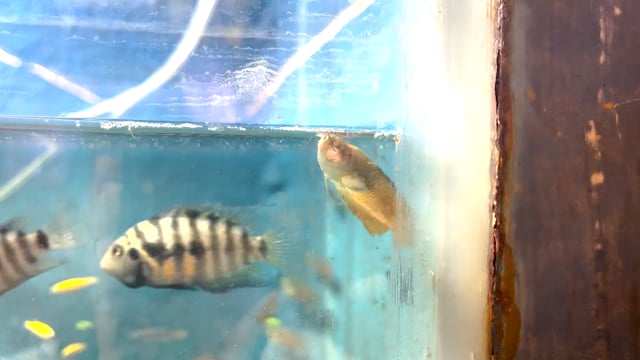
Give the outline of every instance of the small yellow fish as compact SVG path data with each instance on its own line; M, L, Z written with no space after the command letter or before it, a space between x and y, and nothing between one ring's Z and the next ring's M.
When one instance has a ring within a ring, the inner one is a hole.
M72 278L65 280L59 282L53 285L50 289L50 293L54 294L58 294L67 293L79 290L95 284L99 281L96 277L79 277L77 278Z
M82 320L75 323L75 329L79 331L84 331L89 330L94 328L94 324L90 321L86 320Z
M394 185L387 175L358 148L335 135L327 134L321 134L318 144L317 161L324 174L325 178L331 182L349 210L361 221L368 232L372 235L378 235L383 234L390 230L394 231L394 244L401 246L411 245L412 239L403 228L409 214L407 204L398 196Z
M51 339L55 337L55 333L54 329L47 324L43 322L36 320L29 320L24 322L24 327L32 333L43 340L47 340Z
M298 334L282 325L282 323L280 319L273 317L265 319L265 332L268 339L274 343L279 345L291 351L301 350L304 345L304 341Z
M66 358L69 357L74 356L85 350L86 350L87 346L83 343L77 342L78 343L73 343L68 345L62 349L60 353L62 358Z

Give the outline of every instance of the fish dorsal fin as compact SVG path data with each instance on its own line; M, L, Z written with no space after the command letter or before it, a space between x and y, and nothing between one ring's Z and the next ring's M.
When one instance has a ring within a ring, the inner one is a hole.
M366 229L370 235L377 235L382 234L388 231L390 227L382 222L372 215L371 210L362 205L362 201L357 201L359 200L356 195L345 188L340 186L336 186L336 189L351 212L359 219L360 219Z
M0 230L2 231L23 230L24 232L25 226L25 219L21 217L13 217L1 224L0 225Z
M194 205L184 204L168 208L151 217L156 218L182 216L214 219L215 218L223 218L228 219L237 224L240 224L246 227L248 226L246 221L248 217L246 211L236 208L227 207L217 203L207 203Z

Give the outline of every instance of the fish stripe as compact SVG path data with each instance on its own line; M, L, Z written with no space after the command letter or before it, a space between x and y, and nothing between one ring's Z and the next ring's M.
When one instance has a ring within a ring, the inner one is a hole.
M50 247L49 239L47 234L41 230L36 231L36 243L38 248L44 250L48 250Z
M241 238L242 247L243 259L243 264L247 264L252 261L251 256L250 257L252 250L248 233L245 229L242 229Z
M4 291L8 290L11 286L13 282L10 277L8 272L7 263L6 263L4 251L0 247L0 294L4 290ZM8 232L3 229L0 233L0 243L4 244L8 240L6 239Z
M260 237L259 239L259 243L258 250L261 256L266 259L268 250L266 242L264 237Z
M156 262L160 263L164 260L166 252L165 244L161 243L144 243L142 246L143 250L152 258L156 260Z
M244 257L246 253L243 248L242 239L242 232L243 230L241 226L234 224L231 232L232 234L232 240L234 244L234 253L230 254L234 261L235 269L239 269L245 266L246 262L244 261Z
M227 241L225 255L229 264L228 268L230 272L234 272L238 270L241 265L241 261L237 256L240 250L239 247L239 242L235 235L237 226L234 222L227 219L225 224L226 228L226 235Z
M201 215L201 212L197 210L191 209L186 209L184 213L185 216L191 220L196 219Z
M141 228L141 223L137 223L139 224L135 224L134 227L135 236L138 240L139 242L143 244L147 243L147 238L144 232Z
M198 221L199 221L197 217L190 217L189 220L189 227L191 231L192 236L189 247L189 253L194 264L195 272L193 279L194 281L198 281L202 280L205 275L206 267L205 263L203 260L205 249L202 242L200 232L198 226Z
M32 253L30 245L25 235L22 231L18 231L17 234L17 241L19 245L20 250L21 254L22 252L23 258L28 264L32 264L36 262L37 260L33 253Z
M171 226L173 233L173 244L171 252L171 256L174 262L176 275L180 275L179 279L174 278L173 280L179 283L183 282L184 274L184 246L182 243L183 239L182 234L180 230L179 217L174 216L171 222Z
M3 239L2 245L7 263L6 265L18 275L22 275L22 276L26 275L23 269L19 266L17 256L14 248L12 243L10 242L8 236ZM15 233L12 234L15 236Z
M206 216L206 218L210 221L215 224L216 223L220 220L220 217L213 213L207 213Z
M227 219L225 222L225 235L227 240L226 244L225 253L228 255L232 254L235 250L235 244L236 246L232 233L235 226L235 224L229 220Z
M226 251L226 242L228 242L226 221L222 219L216 223L216 237L218 246L217 257L218 265L220 272L215 276L218 278L228 276L230 270L228 261L228 257Z
M219 257L220 259L220 255L219 244L217 233L217 223L218 225L217 217L213 217L213 214L209 214L207 218L209 221L209 236L210 256L211 266L212 270L210 279L214 279L220 275L221 271Z

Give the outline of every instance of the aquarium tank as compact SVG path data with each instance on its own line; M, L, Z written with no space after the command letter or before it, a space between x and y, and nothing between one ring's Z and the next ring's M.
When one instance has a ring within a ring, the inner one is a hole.
M486 319L492 164L493 88L495 45L491 2L395 0L78 0L34 1L8 0L0 14L0 359L450 359L486 359L488 328Z

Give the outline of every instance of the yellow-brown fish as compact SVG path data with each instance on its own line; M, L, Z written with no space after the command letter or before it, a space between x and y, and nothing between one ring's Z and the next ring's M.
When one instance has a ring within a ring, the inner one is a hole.
M188 334L185 330L181 329L170 329L158 327L150 327L136 330L129 333L129 339L134 340L149 342L164 342L177 341L186 338Z
M74 356L82 352L87 348L86 344L79 342L75 343L73 343L66 346L61 350L60 354L62 358L66 358Z
M36 336L44 340L48 340L55 337L55 332L53 328L47 324L43 322L36 320L26 320L23 325L26 329Z
M403 220L409 215L407 205L398 195L393 183L385 173L358 148L335 135L329 134L321 134L318 144L317 161L324 174L325 178L331 182L349 210L361 221L368 232L372 235L379 235L391 230L403 236L394 236L394 244L399 245L409 245L413 242L405 229L401 229L405 224Z
M311 287L289 277L282 277L280 284L283 291L286 295L295 300L303 304L309 304L314 302L318 300L318 297L316 293Z
M335 294L339 294L341 291L341 285L335 275L331 266L327 260L319 258L312 253L307 253L306 256L307 263L313 268L318 276L322 282L326 286Z
M300 335L284 326L282 324L281 320L274 317L270 317L265 320L265 332L268 339L276 344L285 348L290 351L300 351L304 346L304 341Z
M49 289L52 294L59 294L71 292L76 291L95 284L99 281L96 277L79 277L77 278L72 278L61 281L55 284Z
M274 276L270 276L254 265L261 262L279 265L285 244L270 233L258 236L251 236L245 227L227 217L221 216L211 211L184 208L171 210L165 213L140 222L129 229L111 245L100 262L102 269L119 280L127 286L133 288L144 286L159 288L193 289L198 288L212 292L224 292L237 287L257 287L273 285Z
M23 230L16 228L16 222L11 222L0 225L0 295L15 288L30 279L36 276L61 265L65 263L65 260L54 259L44 255L51 250L55 250L69 247L73 244L63 242L69 239L66 238L50 237L44 230L38 230L33 233L25 233Z

